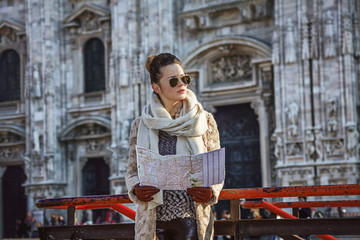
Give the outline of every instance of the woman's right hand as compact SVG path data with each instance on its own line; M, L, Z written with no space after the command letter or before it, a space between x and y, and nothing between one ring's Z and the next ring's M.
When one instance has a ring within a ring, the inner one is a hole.
M144 202L148 202L154 199L152 196L160 191L160 189L155 188L157 187L149 186L140 186L140 184L137 184L134 189L133 191L136 196L139 200Z

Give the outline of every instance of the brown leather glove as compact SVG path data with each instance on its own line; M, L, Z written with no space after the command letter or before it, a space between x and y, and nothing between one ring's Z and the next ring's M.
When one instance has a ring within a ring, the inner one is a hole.
M187 189L187 193L192 196L193 201L195 201L201 203L206 203L210 201L213 196L213 193L211 188L209 187L192 187Z
M152 186L141 186L138 184L137 184L134 189L133 192L137 197L140 201L147 202L148 202L154 199L152 196L160 191L160 189L158 189Z

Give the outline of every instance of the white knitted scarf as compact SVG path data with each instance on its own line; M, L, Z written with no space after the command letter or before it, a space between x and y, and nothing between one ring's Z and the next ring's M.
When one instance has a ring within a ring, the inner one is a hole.
M151 102L143 109L142 116L139 126L137 138L137 145L151 150L158 153L158 147L159 139L158 135L159 129L177 137L176 154L190 154L192 155L202 153L204 152L204 145L202 135L206 132L208 128L206 114L202 106L198 101L194 93L188 89L186 99L182 101L181 109L178 118L172 119L170 115L161 102L157 94L153 93L151 97Z

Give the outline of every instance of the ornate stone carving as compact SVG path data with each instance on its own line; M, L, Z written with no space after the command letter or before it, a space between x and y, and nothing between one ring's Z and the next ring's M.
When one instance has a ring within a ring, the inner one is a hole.
M288 122L288 126L287 128L289 137L296 137L298 134L298 123L299 107L297 103L293 102L291 103L290 103L286 109L287 118Z
M7 27L2 27L4 28L0 29L1 44L6 45L12 44L17 42L17 38L16 31L14 29Z
M326 151L327 156L340 156L344 154L344 144L342 139L335 139L331 140L328 140L324 141L324 143Z
M104 134L109 132L110 131L106 128L97 124L90 123L83 126L79 129L78 130L76 134L79 137L91 136Z
M350 13L346 14L345 13L342 17L343 24L342 41L342 53L345 54L353 54L353 42L352 23L352 19Z
M192 30L197 28L197 26L195 16L191 17L189 17L185 19L185 25L187 30Z
M251 57L245 55L241 56L237 55L235 56L224 56L219 59L215 60L210 64L211 70L213 74L213 83L230 82L238 81L243 80L247 80L251 79L252 73L251 64L250 66Z
M302 43L301 56L302 60L305 60L310 58L310 54L309 37L309 22L306 16L307 15L303 15L302 20L302 32L301 45Z
M291 143L287 143L287 149L286 154L290 156L297 156L302 155L303 151L303 144L299 142L295 142Z
M356 128L356 124L351 122L346 125L347 135L347 144L346 148L348 156L351 158L356 158L357 153L358 151L359 133Z
M16 143L22 141L24 141L24 138L19 135L11 133L12 132L0 132L0 144L7 144Z
M86 152L89 153L97 153L105 149L105 146L103 141L97 140L87 140L85 145L86 149Z
M100 23L99 25L98 18L94 13L90 12L86 11L88 12L83 13L79 18L81 22L81 29L82 33L84 33L98 30L100 27Z
M296 62L296 49L295 32L294 25L291 19L288 19L287 22L285 37L285 63L292 63Z
M336 119L337 117L337 98L333 96L329 98L326 105L327 111L327 115L328 119L327 126L328 131L332 136L336 136L338 131L338 123Z
M13 150L15 149L8 147L4 147L0 148L0 159L4 160L15 159L17 155L16 151Z
M333 57L336 55L335 40L335 34L333 17L331 11L327 11L326 14L325 18L324 35L324 57Z

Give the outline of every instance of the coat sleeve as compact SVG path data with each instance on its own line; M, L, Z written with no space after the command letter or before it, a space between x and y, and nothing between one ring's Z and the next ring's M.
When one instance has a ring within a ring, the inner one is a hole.
M216 122L212 114L211 113L207 113L208 130L207 131L203 136L204 145L205 145L207 152L215 150L220 149L220 142L219 133ZM211 205L215 204L218 202L218 198L221 191L223 187L224 183L222 183L215 185L211 186L213 193L213 198L206 204Z
M136 195L134 195L133 191L135 187L138 183L140 183L138 176L137 166L136 149L137 138L138 128L140 120L140 118L138 118L133 121L130 132L129 143L129 157L127 166L127 170L125 179L129 197L134 203L140 203L141 201L137 199Z

